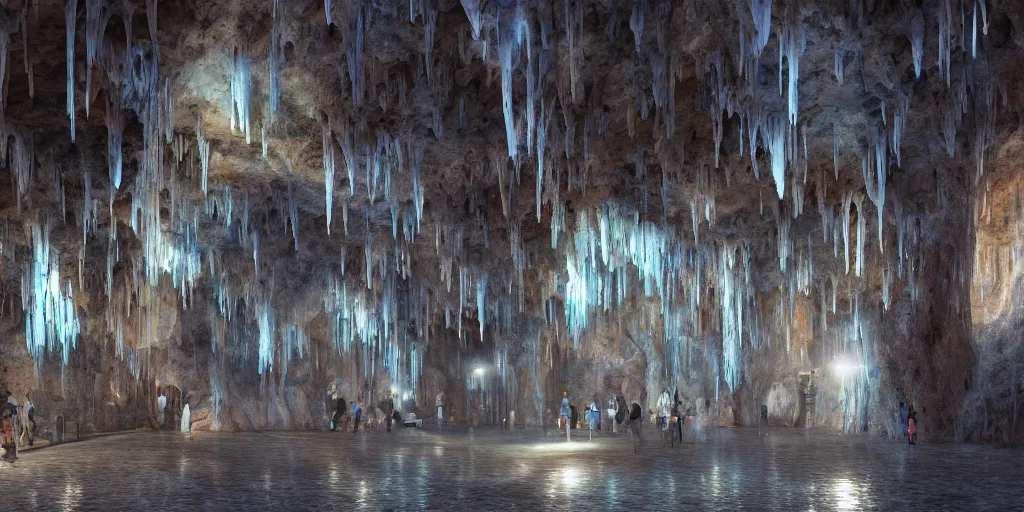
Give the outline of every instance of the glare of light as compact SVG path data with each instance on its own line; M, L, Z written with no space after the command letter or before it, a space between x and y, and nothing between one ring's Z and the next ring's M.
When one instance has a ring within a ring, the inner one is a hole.
M588 442L572 442L560 441L562 442L550 443L542 443L530 446L531 450L547 453L564 452L578 452L596 449L599 445L598 443Z
M81 504L83 491L82 486L76 481L66 483L65 488L58 501L61 510L69 511L78 510Z
M857 509L859 505L859 500L856 496L856 490L853 482L847 479L836 479L833 485L833 491L835 495L837 510L850 510Z
M474 370L474 373L478 375L482 375L484 373L484 369L481 367L479 367Z
M837 374L841 377L845 377L850 375L859 369L862 365L852 363L848 361L842 360L836 360L833 364L833 368Z
M565 487L570 488L574 488L579 486L583 479L578 469L572 468L566 468L562 473L562 482Z
M395 387L391 387L391 391L392 395L397 395L399 391L399 389Z
M408 400L410 396L410 393L408 392L404 392L403 395L403 400Z

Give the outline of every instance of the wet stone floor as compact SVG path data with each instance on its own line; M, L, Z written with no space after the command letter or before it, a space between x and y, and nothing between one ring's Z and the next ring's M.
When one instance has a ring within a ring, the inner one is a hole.
M648 442L635 453L629 437L600 436L589 442L581 431L569 443L550 432L545 436L538 430L505 432L481 429L443 432L407 430L394 433L279 432L232 434L196 433L192 438L170 433L135 433L95 439L24 453L14 465L0 465L0 511L15 510L392 510L928 510L1024 510L1024 451L975 445L923 444L913 447L892 441L786 429L759 436L756 429L710 429L706 441L668 448L648 429Z

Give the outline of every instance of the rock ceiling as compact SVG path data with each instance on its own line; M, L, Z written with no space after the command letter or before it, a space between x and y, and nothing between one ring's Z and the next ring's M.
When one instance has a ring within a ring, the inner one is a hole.
M769 338L789 340L796 302L813 304L817 339L847 321L859 332L860 311L919 299L920 282L946 290L966 287L973 267L974 238L999 240L1001 230L974 229L976 217L1011 208L1018 150L1023 3L1012 1L531 0L119 1L8 1L2 19L4 164L11 172L2 199L5 296L15 319L23 309L28 348L39 364L84 343L116 340L119 356L130 359L165 337L167 310L202 310L213 349L257 338L247 367L262 374L319 342L377 353L413 381L431 336L459 336L500 349L544 334L580 344L598 317L621 315L670 347L687 338L731 389L741 385L745 356ZM948 311L968 315L968 305L951 298ZM833 351L859 351L854 334Z

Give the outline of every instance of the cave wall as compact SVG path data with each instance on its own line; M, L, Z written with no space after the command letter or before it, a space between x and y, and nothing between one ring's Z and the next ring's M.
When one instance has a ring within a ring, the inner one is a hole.
M1016 0L802 3L778 0L764 12L746 0L506 2L437 1L267 2L7 2L0 11L7 60L0 113L0 383L19 396L32 392L42 417L73 416L90 432L153 426L156 388L177 390L192 407L197 429L322 429L330 409L325 392L333 381L346 398L377 402L394 390L411 398L404 408L432 415L434 396L443 392L453 422L481 425L515 408L519 423L550 423L563 391L578 405L620 394L650 410L662 388L674 389L708 425L756 425L764 403L772 425L803 426L799 374L819 370L813 425L840 431L896 436L895 415L901 400L919 408L923 436L1012 443L1021 438L1020 245L1021 81L1024 9ZM65 362L68 326L77 322L79 335Z

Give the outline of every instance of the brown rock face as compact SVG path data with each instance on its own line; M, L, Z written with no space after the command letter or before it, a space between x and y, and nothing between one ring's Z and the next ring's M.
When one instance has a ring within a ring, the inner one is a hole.
M581 411L596 394L602 410L616 396L655 410L662 390L678 391L681 412L703 423L757 425L764 403L771 423L898 436L900 402L917 408L922 437L1001 442L1019 441L1024 369L1020 332L1021 160L1022 1L812 2L757 0L447 0L243 1L23 0L0 8L1 159L1 265L0 383L20 398L30 392L44 427L62 415L93 431L158 425L157 396L172 394L172 410L189 403L196 429L324 428L335 404L327 389L361 403L371 418L393 393L400 409L430 418L442 392L446 421L492 423L554 424L563 391Z

